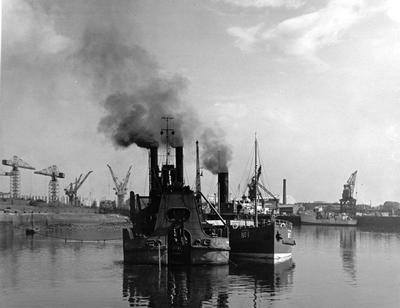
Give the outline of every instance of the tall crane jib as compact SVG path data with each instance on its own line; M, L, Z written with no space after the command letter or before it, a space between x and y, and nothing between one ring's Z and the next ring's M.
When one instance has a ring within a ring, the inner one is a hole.
M35 168L17 156L13 156L13 158L11 159L5 159L1 161L3 165L12 167L12 170L10 172L6 172L5 176L10 176L10 195L12 199L16 199L20 198L21 184L20 174L20 170L18 169L29 169L34 170Z
M341 212L352 212L352 214L354 214L356 209L356 199L354 198L355 186L356 179L357 175L357 171L356 171L352 173L347 181L344 185L342 194L342 198L340 200L340 204Z
M64 189L65 193L68 197L68 201L70 205L74 205L75 206L79 205L79 202L77 193L80 188L86 180L88 177L93 171L89 171L82 179L83 174L82 174L77 178L75 178L75 181L69 184L67 188Z
M117 207L120 208L124 207L124 200L125 196L127 193L127 187L132 167L133 166L130 166L125 177L123 181L119 181L119 180L115 175L110 165L106 164L109 169L113 180L115 185L114 189L115 193L117 196Z
M33 173L37 174L51 177L49 184L49 201L50 203L54 203L58 201L58 197L59 187L58 178L64 178L65 174L64 173L59 171L56 165L53 165L49 167Z

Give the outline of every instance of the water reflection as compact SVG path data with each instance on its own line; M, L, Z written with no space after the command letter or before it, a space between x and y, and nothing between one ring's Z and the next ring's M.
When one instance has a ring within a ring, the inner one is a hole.
M283 263L275 264L249 263L236 263L236 265L231 265L229 272L232 278L237 278L239 283L243 283L245 281L252 281L257 289L257 292L272 294L279 293L282 288L286 290L293 285L293 277L295 265L291 259Z
M355 262L356 258L356 228L349 227L340 229L340 247L343 265L344 270L348 273L353 282L356 282L356 266Z
M123 276L123 297L128 299L131 307L165 307L169 306L176 307L180 307L184 306L191 307L201 307L203 302L208 302L215 298L217 302L219 298L223 298L227 288L227 278L229 270L229 266L201 267L189 267L191 268L180 267L168 268L164 267L160 270L155 266L134 266L124 265ZM223 305L218 307L225 307Z
M288 291L288 287L292 286L293 282L294 264L290 261L279 265L253 264L249 263L243 264L232 263L228 266L200 267L193 267L185 268L181 267L165 268L160 269L153 266L124 265L122 293L124 298L128 301L131 307L201 307L205 306L222 307L238 306L243 296L248 303L250 299L258 299L253 301L255 307L263 307L267 296L269 301L279 299L277 295Z

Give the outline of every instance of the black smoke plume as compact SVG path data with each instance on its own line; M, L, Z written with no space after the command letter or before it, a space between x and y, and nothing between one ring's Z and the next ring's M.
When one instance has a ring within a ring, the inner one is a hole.
M154 80L145 87L131 94L121 93L116 93L109 96L105 101L104 106L107 111L107 115L100 120L99 127L99 131L104 133L111 138L113 142L116 146L127 147L134 143L140 147L148 148L152 146L158 146L161 141L160 134L162 122L161 118L166 115L171 115L174 117L173 126L175 133L172 140L174 145L182 145L183 141L181 128L183 119L179 113L178 109L182 108L179 98L179 91L185 87L185 81L179 77L168 79L162 79Z
M102 26L97 24L88 27L82 37L82 42L75 55L78 60L79 70L84 72L90 81L94 92L98 92L106 113L99 123L98 130L110 138L115 146L124 148L133 144L146 148L156 146L166 141L160 137L160 130L166 126L161 118L166 116L175 118L170 123L175 132L171 142L173 146L181 146L185 140L192 142L194 133L201 136L203 166L215 174L221 171L227 171L227 167L232 155L231 151L225 143L222 131L203 127L198 119L196 113L183 98L188 82L184 77L176 75L170 76L163 74L155 59L143 48L132 42L119 32L115 26L110 25Z
M232 151L229 147L224 140L225 136L224 132L220 129L216 129L206 128L202 134L201 138L202 154L201 154L203 165L205 168L214 174L218 174L220 172L227 172L229 163L232 158Z
M187 115L193 114L190 107L183 102L181 95L185 91L187 83L186 79L180 76L167 76L163 75L154 59L142 48L134 44L129 44L121 38L121 34L113 29L100 29L96 28L87 30L83 37L82 46L77 54L85 70L90 76L94 76L93 81L94 88L105 92L106 98L103 104L107 113L100 121L98 127L99 131L110 137L113 143L118 147L129 147L132 143L145 148L156 146L166 140L160 138L160 131L163 124L161 118L167 116L174 118L171 124L175 132L171 141L174 146L182 145L185 133L183 127L188 119Z

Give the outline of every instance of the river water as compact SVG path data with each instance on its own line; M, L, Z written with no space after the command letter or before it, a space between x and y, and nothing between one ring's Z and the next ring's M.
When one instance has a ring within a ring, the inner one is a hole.
M302 226L294 230L297 244L294 248L293 260L280 266L271 266L256 264L240 264L236 262L226 266L160 269L156 266L124 266L123 261L122 244L121 240L92 242L76 242L42 236L26 237L22 231L3 224L0 228L0 307L97 307L284 307L400 307L400 233L370 232L351 227Z

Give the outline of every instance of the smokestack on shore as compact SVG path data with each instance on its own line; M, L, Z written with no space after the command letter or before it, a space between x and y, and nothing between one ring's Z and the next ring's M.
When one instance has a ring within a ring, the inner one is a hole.
M181 146L179 146L175 148L176 170L176 181L183 184L184 183L183 170L183 147Z
M283 179L283 197L282 204L286 204L286 179Z
M220 209L218 210L221 210L221 206L222 206L228 203L229 193L229 176L228 172L219 172L218 175L218 192L219 196L218 197Z

